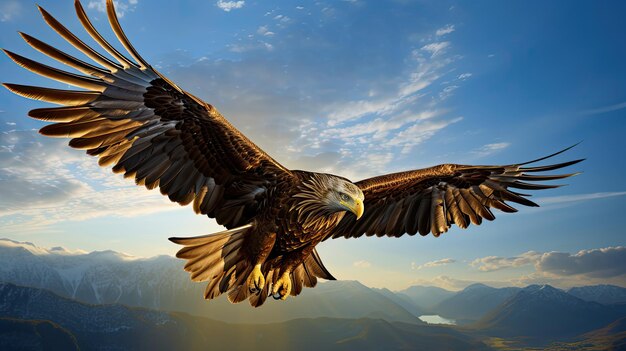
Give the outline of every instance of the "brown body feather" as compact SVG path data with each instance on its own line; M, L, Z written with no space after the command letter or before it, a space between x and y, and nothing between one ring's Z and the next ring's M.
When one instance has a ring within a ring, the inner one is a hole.
M501 166L477 166L445 165L371 178L353 184L346 179L332 175L288 170L273 159L236 129L211 105L186 92L150 66L131 45L119 24L112 0L107 0L107 14L114 33L131 58L126 57L104 39L89 20L80 2L75 0L77 15L88 35L116 61L111 60L83 42L47 12L40 8L44 21L65 40L101 67L85 62L29 35L20 33L23 39L36 50L81 73L77 74L43 64L9 51L4 52L17 64L39 75L84 89L75 91L10 84L3 84L12 92L30 98L58 104L62 107L36 109L29 112L30 117L54 123L40 129L47 136L72 138L69 146L87 150L87 154L98 157L100 165L107 166L149 189L159 188L161 193L181 205L192 204L194 212L214 218L229 230L211 235L192 238L171 238L175 242L185 246L176 255L188 261L185 266L193 281L208 281L204 297L212 299L226 292L231 302L249 301L255 307L262 305L283 274L288 273L292 295L298 295L304 287L314 287L318 278L334 279L322 263L314 247L321 241L331 237L388 236L441 234L455 224L462 228L494 218L491 207L506 212L516 212L506 201L528 206L537 205L512 189L547 189L555 186L534 183L568 177L574 174L552 175L534 174L573 165L581 160L552 165L529 167L524 164ZM262 262L261 270L267 282L259 293L251 293L245 281L256 262ZM353 214L346 215L346 205L337 196L347 196L345 192L365 203L365 212L359 222Z

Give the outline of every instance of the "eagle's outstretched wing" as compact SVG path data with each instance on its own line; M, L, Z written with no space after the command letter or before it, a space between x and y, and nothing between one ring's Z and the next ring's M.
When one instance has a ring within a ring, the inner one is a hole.
M87 45L40 7L41 12L47 24L72 45L102 67L86 63L26 34L19 33L32 47L83 74L75 74L42 64L11 52L4 51L13 61L35 73L85 90L72 91L10 84L3 84L12 92L30 98L63 105L63 107L34 109L28 114L32 117L54 123L39 130L43 135L72 138L69 146L86 150L89 155L98 156L100 166L114 165L113 171L121 173L150 189L157 187L173 201L185 205L193 202L194 211L216 218L219 223L231 228L248 223L265 203L268 191L280 177L290 176L290 172L270 157L225 120L215 108L179 88L151 67L133 48L120 27L112 0L106 2L109 21L115 34L134 61L121 54L98 33L86 15L80 2L76 0L75 5L78 17L89 35L118 62L110 60Z
M361 219L357 221L354 216L345 216L329 237L336 238L340 237L381 236L399 237L405 234L414 235L418 232L422 235L432 234L438 236L448 230L453 223L464 229L471 224L480 225L483 218L492 221L495 217L490 208L495 208L505 212L517 212L506 201L528 206L539 206L525 197L529 195L519 193L511 189L533 190L554 188L560 185L539 184L534 182L567 178L576 174L547 175L538 172L555 170L575 164L581 160L543 166L528 166L529 164L543 160L564 152L572 147L536 160L520 164L496 166L474 166L446 164L429 168L385 175L363 180L356 183L362 190L365 196L364 206L365 211Z

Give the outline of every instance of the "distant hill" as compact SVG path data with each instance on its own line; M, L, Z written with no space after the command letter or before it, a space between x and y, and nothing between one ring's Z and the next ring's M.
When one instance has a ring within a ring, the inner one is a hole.
M436 313L447 318L459 320L478 320L492 310L519 292L521 288L512 287L502 288L495 288L482 284L478 283L471 285L442 301L438 305L433 308Z
M621 317L625 316L625 312L594 302L584 301L563 291L547 285L532 285L521 290L521 291L484 317L474 326L491 335L507 337L517 337L521 336L540 341L556 340L571 337L603 327Z
M422 315L427 314L423 309L419 307L412 301L410 297L401 293L397 293L385 288L380 289L372 288L372 290L377 292L393 301L395 303L401 306L409 312L413 314L414 316L418 317Z
M79 349L75 336L65 329L50 321L34 320L24 320L8 318L0 318L0 349L5 350L65 350L70 351Z
M12 284L2 283L0 287L0 314L18 321L12 324L0 324L6 334L18 333L29 320L44 320L43 324L57 325L69 335L73 335L80 349L107 349L124 350L147 349L170 350L234 350L271 349L275 351L288 350L399 350L403 349L420 350L490 350L483 343L450 328L418 325L398 322L390 322L379 319L333 319L329 318L299 319L287 322L257 325L251 324L230 324L181 313L170 313L118 305L91 305L64 298L46 290L16 286ZM0 334L0 342L4 341L4 336Z
M454 295L456 293L438 287L428 286L412 286L408 288L400 291L398 293L409 297L411 301L414 304L423 311L430 313L433 313L433 308L439 304L442 301Z
M545 351L586 350L621 351L626 350L626 318L622 318L607 326L582 335L576 339L580 340L569 342L559 342L551 344L545 347Z
M0 239L0 282L8 282L20 285L44 288L66 297L93 304L117 303L160 310L179 311L233 323L265 323L278 322L299 318L331 317L336 318L360 318L367 317L421 324L420 320L390 297L375 291L357 282L347 281L322 282L312 289L306 287L300 296L282 301L269 300L265 305L257 309L253 308L246 302L235 305L229 303L224 296L212 301L203 300L205 283L192 283L183 268L184 262L168 255L144 259L138 259L112 251L85 253L70 252L61 248L45 249L30 243L22 243L6 239Z
M611 304L626 303L626 288L624 288L612 285L595 285L593 286L575 287L567 290L568 293L581 299L588 301L592 301L604 304Z

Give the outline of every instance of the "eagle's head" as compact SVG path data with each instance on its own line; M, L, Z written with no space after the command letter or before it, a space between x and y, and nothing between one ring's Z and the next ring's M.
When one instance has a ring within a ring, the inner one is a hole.
M364 211L364 195L360 188L349 181L339 177L329 177L329 181L324 200L327 207L330 211L340 212L341 211L348 211L354 214L358 220L362 215Z
M319 173L311 173L309 179L303 181L298 194L293 196L299 200L293 208L299 212L299 217L305 227L313 224L320 225L322 220L327 227L338 223L346 212L352 212L358 220L363 214L364 210L364 195L360 188L348 180L343 178L327 174Z

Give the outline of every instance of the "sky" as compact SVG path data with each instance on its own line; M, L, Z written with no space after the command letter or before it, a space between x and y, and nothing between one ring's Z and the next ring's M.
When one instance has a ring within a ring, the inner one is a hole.
M521 208L517 214L496 213L497 220L463 230L455 227L438 238L424 237L337 239L317 246L326 266L339 279L358 280L366 285L399 290L415 284L434 285L455 290L476 282L502 286L549 283L559 287L604 283L626 286L626 233L620 219L626 207L625 160L626 139L626 24L622 18L626 3L618 1L376 1L372 0L328 1L119 0L118 9L121 23L132 43L147 61L183 88L217 107L234 125L286 167L339 174L355 181L379 174L446 163L477 164L509 164L537 158L582 141L580 145L555 159L560 162L584 157L587 161L570 168L583 174L566 180L568 186L532 194L540 208ZM192 211L97 166L96 160L66 146L67 140L45 138L36 132L44 123L27 118L27 110L47 105L0 90L0 236L48 247L62 246L74 250L115 250L136 256L173 255L178 248L167 237L208 234L222 229L213 221ZM31 1L0 0L0 46L47 64L55 63L26 45L16 32L23 31L84 59L48 27ZM0 59L0 78L3 82L68 88L23 70L3 55ZM72 1L41 0L37 2L79 36L91 43L75 16ZM104 13L104 0L82 1L96 27L115 44Z

